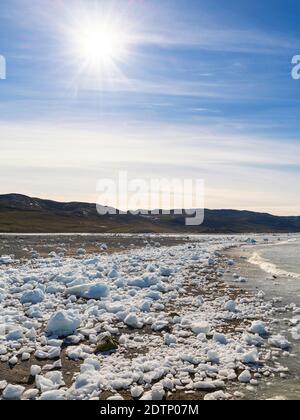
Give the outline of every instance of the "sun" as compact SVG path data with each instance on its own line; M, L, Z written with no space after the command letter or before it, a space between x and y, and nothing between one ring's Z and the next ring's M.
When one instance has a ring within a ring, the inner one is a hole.
M114 24L114 22L102 22L100 20L95 22L91 22L78 28L77 34L75 40L77 52L80 58L86 62L89 66L98 67L106 67L122 60L125 55L127 47L127 34Z
M77 90L82 89L105 90L119 86L128 86L129 80L126 73L132 68L132 59L135 60L136 54L137 38L136 23L127 10L114 7L104 7L109 4L96 1L68 11L68 18L62 28L62 32L64 35L66 61L71 64L74 72L71 83Z

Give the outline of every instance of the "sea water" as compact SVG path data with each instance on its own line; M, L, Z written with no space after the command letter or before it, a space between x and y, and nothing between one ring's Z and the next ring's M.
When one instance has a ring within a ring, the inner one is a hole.
M294 303L300 306L300 239L298 238L286 242L263 246L255 247L248 261L252 264L256 265L262 269L267 275L267 286L272 286L268 281L274 280L274 283L276 295L280 295L285 303Z
M281 241L277 243L256 246L252 248L247 248L244 258L248 260L248 265L243 275L249 279L246 288L263 290L268 298L272 298L276 297L282 299L280 306L295 304L300 309L300 237L285 242ZM292 344L291 356L280 360L280 363L290 369L291 375L286 379L279 378L266 380L260 388L255 392L246 395L248 399L261 399L271 399L282 398L287 399L300 400L300 337L294 337L291 331L291 326L283 318L297 318L290 312L282 315L281 323L278 326L278 332L286 337Z

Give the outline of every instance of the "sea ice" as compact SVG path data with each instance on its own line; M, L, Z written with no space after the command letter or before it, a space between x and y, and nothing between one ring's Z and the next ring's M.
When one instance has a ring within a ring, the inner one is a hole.
M119 276L119 274L117 270L115 269L113 269L109 272L108 277L112 279L117 279Z
M70 310L71 311L60 311L55 313L50 319L47 326L46 331L47 334L50 335L61 337L72 335L81 324L81 320L79 315L75 312Z
M215 333L213 337L214 341L215 341L220 344L225 345L229 344L228 343L228 341L225 335L217 333Z
M8 384L7 385L7 381L0 381L0 391L2 391L6 388Z
M110 292L110 290L108 286L103 284L97 283L92 283L90 284L83 284L75 286L69 287L66 292L69 295L75 295L76 297L80 297L82 298L100 300L101 298L105 298L109 296Z
M24 292L22 296L21 297L20 302L23 304L28 304L28 303L32 304L36 304L40 303L44 301L45 297L44 293L39 289L35 289L35 290Z
M144 325L140 318L139 320L137 316L137 315L133 313L129 313L131 314L128 314L124 321L124 323L130 327L138 329L141 329L143 326Z
M256 364L259 360L259 356L257 350L254 350L244 354L242 357L242 362L246 364Z
M172 275L173 271L171 268L166 267L162 267L161 266L160 271L161 276L166 277L170 277Z
M144 393L144 391L143 387L139 386L134 386L136 387L131 388L131 396L134 398L140 398L143 393Z
M238 378L239 382L244 383L250 383L250 382L252 378L251 373L247 370L246 370L242 372Z
M276 336L272 336L269 340L269 344L274 347L284 350L288 350L291 346L291 343L284 337L280 335Z
M0 257L0 265L3 264L3 265L10 264L13 262L13 258L10 256L9 256L4 255Z
M261 347L264 343L264 339L257 334L254 335L252 334L245 333L243 336L244 341L245 339L246 344L250 346Z
M170 346L172 344L176 344L177 340L175 336L170 334L166 334L165 333L164 340L165 345Z
M20 400L25 389L23 386L13 385L9 384L4 390L2 395L5 400Z
M35 378L38 374L39 376L42 370L42 368L41 367L36 365L33 365L31 366L30 375Z
M210 401L229 400L231 397L231 395L222 391L216 391L216 392L208 394L204 397L205 402L206 401Z
M66 398L65 396L66 392L62 390L51 390L53 391L48 391L43 393L40 398L41 401L54 401L65 400Z
M62 374L63 373L56 371L52 371L54 372L48 372L45 376L37 375L36 378L36 383L37 387L42 393L50 391L57 390L63 385Z
M15 341L19 340L23 338L23 330L22 328L18 328L9 332L6 337L7 341Z
M192 244L185 244L172 247L155 247L154 242L149 243L142 250L134 249L112 255L105 254L68 258L64 257L40 258L33 263L0 267L0 295L5 297L4 304L0 302L0 361L20 363L30 355L42 360L54 359L42 369L34 364L29 371L39 387L21 395L22 399L97 399L102 391L127 391L135 398L146 400L162 400L169 391L194 392L198 390L215 392L205 399L229 399L230 395L218 391L237 379L237 372L246 369L239 377L239 382L254 386L261 377L283 374L278 363L272 364L283 353L271 347L283 348L286 341L283 337L271 337L269 342L265 340L268 332L268 318L276 316L277 308L274 301L264 301L250 294L239 297L237 312L235 300L228 301L232 291L232 286L223 284L221 277L228 267L228 259L222 256L222 249L232 245L244 245L246 237L217 237L208 237ZM119 337L117 350L111 355L94 355L97 345L103 333L113 337ZM63 357L78 362L80 372L73 375L71 385L66 388L61 373ZM257 320L246 333L248 320L265 319L265 324ZM227 335L222 334L230 320L235 320ZM253 381L248 364L255 365L261 359L256 371L253 365ZM58 337L67 337L64 342L69 346L61 354L63 341ZM45 296L39 303L34 295L37 291ZM0 388L7 388L7 383L0 381ZM134 331L147 325L145 331ZM151 333L150 328L163 333ZM111 275L113 271L118 272L118 277ZM283 310L295 310L295 306ZM261 347L259 354L255 347ZM122 398L117 394L114 399Z
M40 393L39 390L35 389L31 389L26 391L25 391L23 395L22 394L22 399L27 400L34 400L38 397Z
M254 321L251 326L249 331L254 334L257 334L262 337L265 337L269 335L269 333L265 323L261 321Z
M162 401L165 395L165 391L162 385L161 384L157 384L153 386L152 391L152 400L157 401Z
M220 359L219 355L216 351L212 350L210 350L209 352L208 350L207 358L208 356L208 361L214 364L218 364L220 363Z
M210 331L210 325L206 322L197 322L199 323L194 323L192 326L192 331L196 334L208 334Z
M225 305L225 310L231 312L236 312L236 302L232 300L228 301Z

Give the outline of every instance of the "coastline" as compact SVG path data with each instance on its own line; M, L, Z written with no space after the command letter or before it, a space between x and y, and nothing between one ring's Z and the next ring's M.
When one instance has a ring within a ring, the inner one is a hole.
M256 330L263 336L264 328L270 330L270 337L273 333L272 325L264 321L274 314L276 305L256 290L248 291L236 284L227 284L223 275L228 271L232 273L235 268L225 249L234 245L240 246L247 243L247 237L204 237L199 241L174 246L149 244L145 247L104 254L82 255L75 258L70 257L42 258L20 263L17 267L0 269L5 278L13 268L20 284L26 285L22 279L30 274L34 278L28 282L45 290L44 300L34 306L42 318L33 324L38 341L26 338L27 334L9 343L3 337L0 341L1 359L1 377L10 384L22 388L20 396L24 399L60 398L65 399L135 399L136 388L142 388L141 399L161 400L242 399L250 392L254 396L254 391L266 377L279 377L288 371L281 363L282 352L279 348L271 350L267 338L255 334ZM99 283L110 288L110 297L98 300L66 295L65 277L54 295L47 297L47 287L58 287L57 282L49 284L49 279L57 272L63 275L65 270L82 271L83 267L89 277L98 270ZM81 326L72 336L79 340L77 344L47 336L45 329L53 313L66 308L71 311L80 311ZM96 344L108 334L118 339L117 351L107 354L95 354ZM9 290L13 295L2 308L10 311L12 302L19 315L32 309L30 303L24 306L19 303L20 291L11 286ZM50 390L40 385L46 380L51 382L51 371L55 372L61 381ZM36 378L29 374L32 365L41 367ZM21 361L26 352L30 355L27 362ZM42 280L39 285L34 277L38 273ZM115 270L118 274L112 276L109 270ZM86 311L90 311L90 316L85 318ZM136 372L134 377L127 372ZM16 362L12 367L12 358Z
M300 400L300 371L299 367L300 349L300 343L298 339L294 339L292 332L294 327L297 325L294 320L298 318L297 306L300 302L293 294L293 289L288 293L282 287L289 284L291 277L284 275L284 270L281 276L278 275L279 270L273 273L263 270L264 264L260 265L253 263L251 258L256 252L255 248L247 246L240 248L235 248L225 251L225 256L234 259L236 263L234 271L246 280L241 287L251 293L264 292L267 300L274 302L275 311L269 322L270 322L275 333L285 336L292 344L290 353L282 352L280 361L287 369L287 374L280 377L267 378L261 383L257 390L254 389L246 394L247 399L275 399ZM231 284L235 283L232 276L233 272L229 272L225 277L225 281ZM265 246L275 246L278 244L270 244Z

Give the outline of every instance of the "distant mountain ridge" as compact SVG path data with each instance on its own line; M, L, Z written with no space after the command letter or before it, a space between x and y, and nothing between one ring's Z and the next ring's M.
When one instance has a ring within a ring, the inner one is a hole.
M205 210L205 220L201 226L193 227L185 227L185 216L172 214L168 215L145 216L123 215L114 215L98 216L95 204L76 202L65 203L30 197L19 194L0 195L0 232L5 233L127 233L249 233L261 233L300 232L300 217L282 217L269 214L246 211L228 210Z

